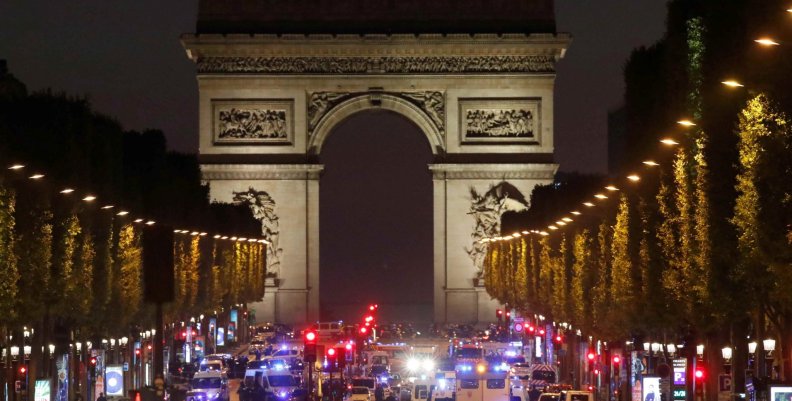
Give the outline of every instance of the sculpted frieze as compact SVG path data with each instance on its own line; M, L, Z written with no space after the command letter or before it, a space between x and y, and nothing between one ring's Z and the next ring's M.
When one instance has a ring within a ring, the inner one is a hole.
M532 73L553 72L555 68L555 57L551 55L532 55L530 56L440 56L394 57L226 57L202 57L197 60L197 69L199 73L259 73L282 74L363 74L370 73L413 74L417 73L430 74L457 73Z

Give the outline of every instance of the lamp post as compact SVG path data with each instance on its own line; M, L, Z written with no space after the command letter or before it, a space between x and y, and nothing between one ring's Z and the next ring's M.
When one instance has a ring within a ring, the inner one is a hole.
M763 341L763 347L766 352L765 363L767 367L766 370L767 374L771 379L776 377L773 368L773 358L772 353L775 349L776 342L775 339L769 338L764 340Z

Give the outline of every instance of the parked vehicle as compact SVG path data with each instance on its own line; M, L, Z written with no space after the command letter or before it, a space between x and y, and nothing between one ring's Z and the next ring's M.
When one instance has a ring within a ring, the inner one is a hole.
M190 383L191 390L187 392L186 401L229 401L229 396L227 386L227 378L225 374L218 371L204 371L196 373Z

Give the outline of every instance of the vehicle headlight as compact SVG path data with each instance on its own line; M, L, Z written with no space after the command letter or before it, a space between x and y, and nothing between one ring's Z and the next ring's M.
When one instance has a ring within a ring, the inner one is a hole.
M407 366L408 370L413 371L418 370L420 364L418 360L414 358L410 358L407 362Z

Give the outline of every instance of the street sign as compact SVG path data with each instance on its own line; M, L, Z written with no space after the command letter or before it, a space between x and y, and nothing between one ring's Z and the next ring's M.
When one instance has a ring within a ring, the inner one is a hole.
M677 358L673 360L673 384L676 386L686 386L686 374L687 360L683 358Z
M731 392L732 390L732 380L731 375L726 374L722 374L720 375L719 376L719 391L722 392Z
M686 390L684 389L674 389L673 392L673 399L676 400L685 400L686 398Z
M123 370L124 372L128 372L129 370L129 364L128 362L124 362L123 365Z
M718 382L719 387L718 398L719 401L730 401L732 397L732 380L731 375L725 374L720 374Z

